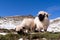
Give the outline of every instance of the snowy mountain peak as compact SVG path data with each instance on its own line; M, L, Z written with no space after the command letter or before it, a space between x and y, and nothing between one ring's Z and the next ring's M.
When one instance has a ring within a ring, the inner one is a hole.
M50 20L50 24L47 30L47 31L54 32L60 32L60 17Z

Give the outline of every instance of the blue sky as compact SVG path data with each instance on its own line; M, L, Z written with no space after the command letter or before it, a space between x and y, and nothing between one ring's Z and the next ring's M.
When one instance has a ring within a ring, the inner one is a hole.
M30 15L36 16L39 11L45 11L49 13L50 14L52 15L48 18L52 19L55 18L60 17L60 0L0 0L0 16L8 16L21 15L27 15L32 14Z

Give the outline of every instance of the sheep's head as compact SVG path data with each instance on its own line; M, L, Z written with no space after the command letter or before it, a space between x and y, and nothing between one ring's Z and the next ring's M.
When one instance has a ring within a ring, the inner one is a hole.
M39 13L38 11L38 17L40 21L43 21L46 16L48 19L48 13L44 11L40 11Z

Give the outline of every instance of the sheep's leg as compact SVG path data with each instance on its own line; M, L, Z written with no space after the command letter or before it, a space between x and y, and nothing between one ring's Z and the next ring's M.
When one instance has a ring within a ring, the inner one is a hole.
M35 24L34 30L33 28L34 32L38 32L40 31L36 30L37 26Z
M35 30L36 28L36 24L33 29L33 32L37 31Z
M46 30L48 29L44 29L44 32L48 31Z
M46 32L48 30L45 29L44 31Z
M40 28L40 32L42 32L42 29L44 28Z
M33 31L31 26L30 28L30 32L32 32Z
M33 32L32 28L31 27L31 32Z
M47 30L47 28L44 28L44 32L48 31Z
M28 28L27 27L28 33L32 32L30 30L32 29Z

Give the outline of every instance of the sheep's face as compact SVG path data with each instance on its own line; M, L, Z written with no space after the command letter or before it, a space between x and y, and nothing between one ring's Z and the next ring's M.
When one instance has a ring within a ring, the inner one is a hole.
M23 32L22 28L20 31L17 31L18 34L23 33Z
M43 11L41 11L38 13L38 17L40 21L43 21L46 16L48 19L48 13Z
M25 27L23 27L17 31L15 31L19 34L21 34L28 33L28 29L27 31ZM16 28L15 27L15 29L16 29Z

